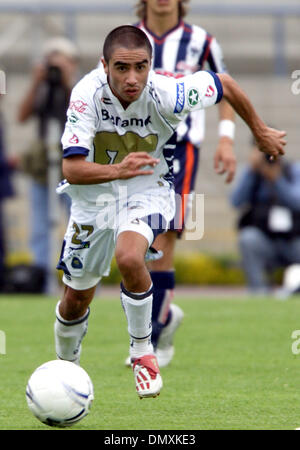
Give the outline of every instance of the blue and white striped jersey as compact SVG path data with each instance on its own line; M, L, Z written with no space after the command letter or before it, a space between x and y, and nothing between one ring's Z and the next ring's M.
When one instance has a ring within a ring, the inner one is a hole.
M134 24L146 33L152 45L154 51L153 66L155 72L169 76L173 76L177 78L202 70L207 67L214 72L222 73L227 71L223 59L222 51L216 39L199 26L187 24L181 19L176 27L168 31L165 35L158 37L148 29L144 21ZM202 110L193 112L187 117L186 121L181 123L177 129L177 134L178 140L186 139L198 147L204 138L205 112Z

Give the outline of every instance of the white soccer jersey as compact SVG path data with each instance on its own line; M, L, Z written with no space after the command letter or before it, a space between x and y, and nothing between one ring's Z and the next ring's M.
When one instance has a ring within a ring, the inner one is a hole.
M189 74L208 68L214 72L219 73L228 72L224 63L222 50L216 39L199 26L194 25L190 25L180 20L177 26L170 30L162 36L157 36L148 29L144 21L134 24L146 33L152 45L154 53L153 64L153 69L157 72L169 76L178 77ZM187 119L181 123L177 129L177 135L179 140L186 139L198 147L204 138L205 132L205 115L204 111L197 111L189 115Z
M218 76L213 73L203 71L178 79L166 77L150 71L147 83L140 97L125 109L111 90L104 71L100 69L96 69L84 77L75 87L72 92L65 129L62 139L64 157L76 154L82 154L86 156L86 160L102 164L110 164L119 163L129 152L144 151L149 152L153 157L161 159L152 175L135 177L127 180L119 180L93 185L71 185L70 192L73 202L73 206L77 205L79 209L92 209L96 207L98 195L106 196L107 202L139 192L165 186L169 188L170 184L168 180L170 162L164 153L164 145L173 134L178 125L190 112L202 109L212 105L221 100L222 94L222 86Z

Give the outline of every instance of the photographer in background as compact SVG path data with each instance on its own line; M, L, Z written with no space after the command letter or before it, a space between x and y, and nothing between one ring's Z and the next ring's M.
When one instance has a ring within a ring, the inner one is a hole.
M250 292L256 294L266 294L272 291L269 277L276 268L300 263L300 163L287 162L284 158L279 157L275 160L270 160L268 156L260 152L253 142L253 149L250 155L249 166L245 168L234 188L231 198L232 205L241 210L238 226L239 238L238 238L243 267Z
M45 279L49 261L49 228L50 230L48 195L48 179L50 146L57 143L57 152L61 153L60 144L60 138L63 132L68 105L72 88L77 80L78 54L76 49L72 42L62 37L57 37L46 42L43 53L42 61L34 66L32 76L31 85L20 105L18 113L18 121L23 123L32 118L37 122L36 137L21 157L20 168L31 177L31 190L30 194L31 210L31 227L30 246L34 259L33 263L40 272L41 277ZM69 201L66 195L64 201L69 208ZM51 124L56 124L55 133ZM41 291L45 290L45 286L41 286Z

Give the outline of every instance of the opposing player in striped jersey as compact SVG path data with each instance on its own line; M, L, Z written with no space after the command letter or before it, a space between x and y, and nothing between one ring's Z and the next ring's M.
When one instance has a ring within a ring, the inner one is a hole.
M199 159L199 151L204 138L205 113L203 109L192 112L177 128L175 139L176 146L174 154L173 169L175 191L180 202L176 202L176 217L170 224L168 232L160 235L156 238L153 247L163 252L162 258L149 263L153 285L153 326L152 339L158 360L161 367L168 365L174 354L173 336L183 317L183 311L176 305L171 302L174 296L175 281L174 254L176 242L182 235L194 191ZM137 4L137 13L141 21L135 25L146 33L152 45L154 54L153 61L153 67L156 72L178 78L202 69L206 67L215 72L226 73L222 51L216 39L199 26L187 24L183 19L189 0L139 0ZM214 165L216 172L220 174L227 173L226 182L230 183L234 177L236 165L236 161L233 151L234 127L234 111L224 98L219 104L219 141L214 158ZM129 357L125 363L129 365Z
M257 115L249 99L229 75L200 71L178 80L155 74L151 69L152 47L144 32L133 26L121 26L110 32L104 43L103 62L104 71L100 68L85 76L73 89L63 139L63 171L67 181L62 182L57 191L67 193L72 197L71 218L65 236L58 268L63 269L64 294L56 309L55 335L56 351L58 358L79 363L82 339L87 331L89 307L100 279L109 273L110 263L114 252L122 276L121 291L122 306L126 314L130 339L130 349L137 392L140 398L158 396L162 385L161 376L151 341L152 283L145 261L146 252L156 236L165 231L174 214L174 193L169 176L170 168L164 154L164 146L180 122L193 110L205 108L220 101L223 94L247 123L256 137L259 146L262 150L274 155L284 152L284 133L267 127Z

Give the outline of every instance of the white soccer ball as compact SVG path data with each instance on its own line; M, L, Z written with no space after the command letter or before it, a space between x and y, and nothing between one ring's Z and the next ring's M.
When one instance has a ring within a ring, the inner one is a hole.
M34 415L42 422L50 426L61 427L66 427L71 426L79 421L88 414L94 397L93 386L91 379L85 370L72 362L60 360L54 360L45 363L37 368L32 374L28 381L26 389L26 397L29 408Z

